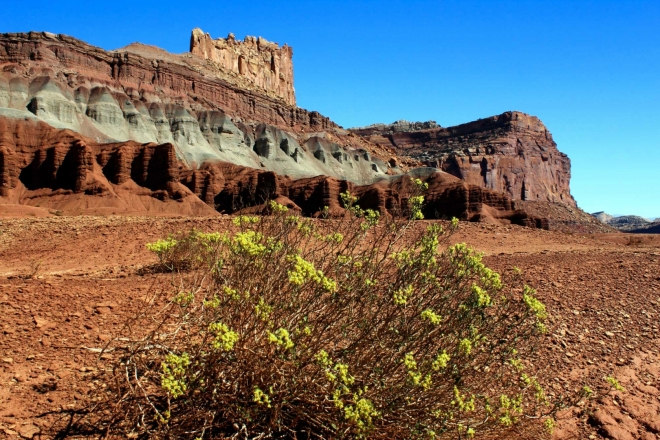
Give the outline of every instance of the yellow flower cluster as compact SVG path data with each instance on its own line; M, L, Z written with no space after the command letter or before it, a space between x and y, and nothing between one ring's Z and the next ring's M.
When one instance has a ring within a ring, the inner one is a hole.
M278 328L274 333L269 331L268 334L268 338L269 342L273 343L286 350L293 348L295 344L293 342L290 337L289 331L283 328Z
M173 237L170 237L166 239L160 239L155 242L151 243L147 243L146 246L148 250L160 255L174 248L178 243Z
M266 251L266 246L261 243L263 239L263 234L251 230L250 231L240 232L235 234L231 241L230 250L236 254L245 254L253 257L263 255Z
M432 379L430 374L424 375L417 370L417 362L415 361L413 353L407 353L404 358L404 364L406 367L410 381L416 386L421 386L424 390L428 390L432 384Z
M475 301L478 307L486 307L491 305L491 298L486 291L475 284L473 284L471 288L473 294L475 298Z
M269 206L273 214L282 214L288 212L288 208L284 205L280 204L273 200L269 201Z
M344 407L344 415L345 419L355 424L357 429L358 437L363 439L367 433L373 429L373 419L379 416L378 411L374 408L373 404L370 400L363 398L356 399L355 405L348 405Z
M451 359L449 355L443 349L443 352L437 355L435 359L432 364L432 369L436 371L446 368L448 364Z
M470 399L466 399L466 396L461 395L459 388L455 385L453 390L454 394L454 399L451 404L458 406L459 410L465 412L470 412L475 410L475 404L474 395L471 396Z
M232 219L232 223L237 226L255 224L259 223L260 220L258 216L257 216L240 215Z
M421 319L427 321L428 321L433 325L437 325L441 322L442 318L442 317L434 312L430 309L427 309L421 312Z
M234 289L228 286L224 286L222 290L225 295L234 300L238 300L241 299L241 295Z
M413 286L409 284L406 288L400 289L394 292L393 297L394 303L398 305L406 305L408 300L412 296L413 290Z
M271 313L272 313L273 307L267 303L265 301L263 297L259 297L259 301L255 306L255 312L258 318L266 323L268 321Z
M162 373L161 382L161 386L172 398L176 399L185 393L187 389L187 385L185 379L187 368L190 364L190 359L187 353L179 355L169 353L161 365Z
M306 260L299 255L295 255L288 259L294 263L294 268L288 271L289 281L293 284L299 286L310 280L321 286L325 290L329 292L335 292L337 289L337 285L336 281L326 277L321 270L316 270L313 263Z
M535 289L525 285L523 289L523 300L528 309L536 318L540 320L544 320L547 316L546 308L544 304L534 296L536 293Z
M361 230L366 230L372 227L378 225L380 217L380 212L368 209L362 213L359 213L364 215L365 221L360 224Z
M237 332L233 331L226 325L220 322L219 322L209 324L209 330L215 337L211 343L212 347L215 349L221 349L225 351L231 351L238 340L239 336Z
M470 339L464 338L459 342L458 346L459 352L466 356L469 356L472 350L472 342Z
M258 404L265 405L269 408L271 408L271 402L269 396L260 389L256 387L255 387L253 395L253 401Z
M420 195L418 196L410 197L408 201L410 206L411 214L411 220L421 220L425 217L422 212L422 207L424 203L424 196Z

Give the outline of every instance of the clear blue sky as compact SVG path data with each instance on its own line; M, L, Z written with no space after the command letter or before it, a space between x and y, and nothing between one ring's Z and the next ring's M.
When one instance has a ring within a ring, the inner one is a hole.
M234 32L237 38L255 34L294 47L294 73L299 106L321 112L346 127L398 120L434 120L446 127L514 109L538 116L549 127L560 149L572 159L572 192L581 208L589 212L604 210L610 213L660 217L660 0L445 1L349 1L305 2L283 1L133 1L63 2L34 0L4 2L0 19L0 32L43 30L71 35L108 50L138 41L176 52L187 52L191 28L200 27L215 38Z

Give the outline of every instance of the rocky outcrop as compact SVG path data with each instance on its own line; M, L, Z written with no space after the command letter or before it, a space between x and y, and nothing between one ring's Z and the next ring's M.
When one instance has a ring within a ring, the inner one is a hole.
M0 167L0 189L4 196L9 196L12 190L23 189L34 191L43 189L60 190L91 195L113 193L113 185L122 185L130 180L140 186L153 191L167 191L172 198L179 198L179 170L185 166L176 158L174 146L169 143L160 145L152 143L142 144L135 142L100 144L71 131L55 129L40 121L20 121L0 117L0 163L11 165Z
M412 193L411 178L421 178L429 184L424 211L426 218L456 218L473 221L489 221L547 228L547 223L520 210L506 195L472 185L441 171L429 168L417 169L405 176L385 176L371 185L362 185L328 176L296 179L269 171L259 170L225 162L205 162L200 168L192 169L176 157L174 145L136 142L100 143L69 130L56 129L41 121L0 118L0 204L10 201L21 204L29 204L37 194L45 207L49 201L42 199L49 195L83 194L109 200L122 190L164 201L178 201L192 198L220 212L231 213L246 211L261 212L268 200L276 200L308 216L318 215L327 206L331 215L344 215L340 194L348 190L358 197L358 204L365 209L374 209L385 215L406 215L407 200ZM275 143L284 141L273 135L269 135ZM135 206L132 211L139 211L141 206Z
M135 141L141 143L172 144L177 158L193 169L208 161L221 161L274 172L298 178L327 175L361 184L369 183L379 176L400 173L399 163L392 167L387 161L392 152L357 138L319 114L295 107L293 103L292 72L290 48L280 48L261 39L236 42L225 40L223 52L219 52L219 40L209 43L214 48L208 60L192 54L174 55L154 47L136 44L110 53L68 36L31 32L18 34L0 34L0 116L46 122L56 128L73 130L100 143ZM244 75L218 65L212 58L231 53L246 57L247 66ZM278 79L284 74L287 92L280 96L283 84L271 87L265 78L271 76L273 65ZM202 50L205 35L194 34L202 46L193 45L196 51ZM270 57L271 61L266 65L257 61Z
M500 115L448 128L419 128L409 129L410 125L396 123L390 126L378 125L351 130L375 143L394 147L399 155L409 156L431 166L439 168L471 184L506 194L514 200L559 202L571 206L576 206L569 187L570 177L570 160L565 154L560 152L549 131L538 118L519 112L507 112Z
M370 185L356 185L347 181L324 176L296 180L269 172L248 169L229 164L212 164L201 173L209 173L202 179L195 175L195 181L214 182L215 191L219 191L212 200L217 210L230 214L240 212L259 212L267 207L266 201L275 200L308 216L319 216L327 206L330 216L342 216L345 211L342 205L340 194L347 191L357 197L357 204L364 209L372 209L388 215L406 215L409 197L413 192L410 175L388 177ZM420 177L430 185L425 195L424 216L428 219L448 219L455 217L462 220L517 224L537 228L548 228L548 220L531 216L523 210L517 209L513 201L504 195L471 185L446 173L433 169L420 169L411 174L416 178ZM200 198L208 197L204 186L194 189Z
M287 105L295 106L296 102L293 84L293 49L286 45L281 47L260 37L247 36L243 41L236 40L232 33L226 39L220 38L213 40L210 35L197 28L192 31L190 46L190 52L212 62L219 70L230 72L245 78L256 86L274 94L282 99Z
M41 33L0 34L0 196L20 203L49 194L77 194L113 198L122 191L160 200L187 200L189 212L207 212L212 209L230 213L245 209L258 209L269 197L284 201L307 215L315 215L324 205L341 214L339 193L349 189L359 196L362 206L395 215L406 206L407 178L401 174L426 163L434 168L412 171L429 182L426 218L456 217L466 220L509 222L547 228L542 217L531 215L518 203L534 200L557 201L574 206L568 187L570 164L567 157L558 151L549 133L537 118L514 112L446 129L431 121L420 123L398 121L390 126L378 125L347 132L320 114L295 107L291 48L250 37L241 42L231 38L215 40L197 29L191 37L191 53L177 56L152 46L133 44L110 53L67 36Z

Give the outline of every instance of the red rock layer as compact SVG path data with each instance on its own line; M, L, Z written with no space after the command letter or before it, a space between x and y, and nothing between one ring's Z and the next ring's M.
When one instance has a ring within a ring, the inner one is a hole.
M394 126L379 125L351 130L373 142L394 147L399 155L408 156L421 161L430 166L437 167L474 185L504 193L514 200L525 200L558 202L571 206L577 206L570 192L570 159L558 150L550 132L538 118L519 112L507 112L499 115L452 127L400 131Z
M259 210L270 200L275 199L308 216L318 215L327 205L331 215L343 215L340 193L349 191L358 197L358 203L362 208L377 210L384 214L403 215L411 192L411 178L406 176L386 178L372 185L358 186L350 182L324 176L296 180L270 172L224 163L206 163L199 169L192 170L184 166L176 157L172 144L141 144L133 141L118 143L101 144L68 130L58 130L43 122L0 118L0 188L2 197L10 197L13 190L22 189L35 192L44 189L67 191L71 194L102 195L113 191L115 187L121 185L163 200L176 199L194 195L220 212L232 213L247 209ZM456 218L474 221L493 221L547 228L547 222L515 209L515 203L506 195L472 185L446 173L428 170L416 172L429 184L424 212L426 218Z
M130 180L147 189L157 192L156 197L163 197L162 191L172 198L182 197L177 187L181 164L177 158L172 144L142 144L132 141L120 143L100 144L69 130L57 130L43 122L38 122L0 118L0 195L7 197L11 190L23 187L32 191L47 188L53 190L64 190L92 195L113 191L110 184L120 185Z
M210 70L191 57L173 55L149 46L109 52L68 36L37 32L0 34L0 65L4 64L3 71L15 88L27 88L30 80L38 76L58 78L58 85L73 96L83 92L80 87L89 83L112 90L123 90L129 100L146 103L159 103L169 100L194 110L220 110L235 117L282 127L298 128L302 130L320 130L337 127L337 125L317 112L299 108L283 99L231 83L226 79L217 75L217 69Z

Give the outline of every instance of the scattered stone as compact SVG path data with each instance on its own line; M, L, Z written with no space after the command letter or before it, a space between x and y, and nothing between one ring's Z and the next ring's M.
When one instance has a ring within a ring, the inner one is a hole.
M18 428L18 433L22 438L31 439L36 435L40 433L41 432L40 428L33 424L27 424Z

